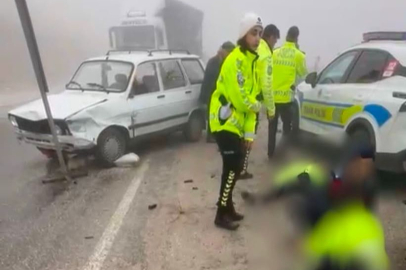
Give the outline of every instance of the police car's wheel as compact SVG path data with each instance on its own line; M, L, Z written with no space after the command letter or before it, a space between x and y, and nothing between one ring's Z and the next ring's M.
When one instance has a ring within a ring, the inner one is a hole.
M375 145L371 138L371 136L367 130L364 128L360 127L358 128L357 128L352 132L350 134L351 137L356 141L367 143L367 146L372 148L375 149Z
M189 142L196 142L200 140L202 136L202 132L204 127L204 119L201 113L197 112L196 112L191 115L187 124L184 130L184 134L186 138Z
M127 138L123 132L116 128L108 128L101 133L98 139L96 151L96 157L99 163L104 167L110 167L114 166L114 162L121 157L126 154L127 148Z

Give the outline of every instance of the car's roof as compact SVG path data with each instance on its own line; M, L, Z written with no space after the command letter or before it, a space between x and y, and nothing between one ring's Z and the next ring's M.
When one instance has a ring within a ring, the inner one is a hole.
M406 41L370 41L352 47L345 51L347 51L357 49L377 49L386 51L392 55L404 66L406 66Z
M200 57L196 55L183 53L155 52L150 53L145 51L146 52L130 52L112 52L108 55L104 55L104 56L87 59L86 61L90 61L105 60L107 59L113 61L121 61L130 62L137 66L139 64L146 61L155 61L173 59L200 59Z

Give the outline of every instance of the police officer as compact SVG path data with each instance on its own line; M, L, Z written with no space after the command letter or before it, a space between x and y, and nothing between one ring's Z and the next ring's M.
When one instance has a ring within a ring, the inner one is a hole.
M385 240L383 228L379 220L373 212L368 202L369 191L364 189L367 186L364 181L368 181L374 166L372 159L364 159L359 157L353 158L346 168L342 176L343 183L341 187L342 191L333 198L333 205L330 210L325 213L306 237L304 243L304 253L305 261L300 269L315 270L389 270L389 260L385 248Z
M292 126L294 106L293 107L295 85L296 81L307 74L307 70L305 58L305 54L298 49L297 50L296 44L298 43L299 31L298 27L294 26L288 30L285 44L281 47L275 50L273 57L273 64L272 85L276 109L275 117L269 126L268 139L268 157L272 157L275 151L276 139L276 135L279 115L281 117L283 124L283 134L285 138L292 130Z
M223 162L222 166L223 170L221 180L220 193L215 223L218 227L230 230L235 230L240 226L233 222L242 220L244 217L235 210L232 197L236 180L240 174L243 155L241 146L243 143L248 146L253 140L253 135L255 132L256 115L260 110L261 104L252 93L256 93L259 86L257 70L256 66L258 57L256 51L259 45L263 29L261 18L251 13L246 15L241 22L238 45L228 57L223 64L217 84L217 87L212 96L210 106L210 127L218 145L221 153Z
M260 83L260 92L256 94L259 100L263 102L266 108L268 120L271 121L275 114L275 106L272 89L272 56L274 47L280 37L280 33L278 28L275 25L271 24L266 26L263 33L258 50L259 59L258 60L258 68ZM253 175L247 171L248 167L248 161L251 148L247 148L249 149L244 149L245 153L245 157L243 161L243 170L239 179L249 179L253 178ZM259 114L257 114L256 131L259 123Z

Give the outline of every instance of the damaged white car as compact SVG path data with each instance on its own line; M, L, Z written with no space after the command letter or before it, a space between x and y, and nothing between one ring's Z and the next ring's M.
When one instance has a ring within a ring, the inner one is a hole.
M105 56L88 60L81 64L75 74L62 93L48 96L52 112L57 128L58 137L64 152L71 153L82 151L94 150L97 158L106 166L112 165L116 160L126 153L130 140L164 131L175 131L182 130L189 141L199 141L205 125L205 114L199 103L200 88L204 73L203 64L198 56L185 53L159 52L130 52L110 52ZM15 129L18 139L26 142L35 146L45 154L52 153L55 149L42 100L36 100L13 110L9 112L9 119Z

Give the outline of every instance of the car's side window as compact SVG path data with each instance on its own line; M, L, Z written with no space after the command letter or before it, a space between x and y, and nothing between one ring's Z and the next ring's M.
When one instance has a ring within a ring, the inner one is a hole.
M195 59L191 60L182 60L182 62L183 66L191 84L201 84L203 80L204 76L204 71L199 61Z
M318 81L318 84L338 84L343 82L343 79L349 67L350 67L358 53L357 51L351 51L341 56L337 59L324 70L321 75Z
M157 74L156 65L157 64L152 62L148 62L139 65L136 71L136 76L133 85L132 90L132 94L135 95L140 95L149 93L158 92L159 90L159 82Z
M164 89L165 90L169 90L186 86L186 82L185 79L178 62L175 60L167 60L159 63L160 72Z
M361 55L350 74L347 83L372 83L380 80L385 67L389 56L386 52L378 51L364 51Z

